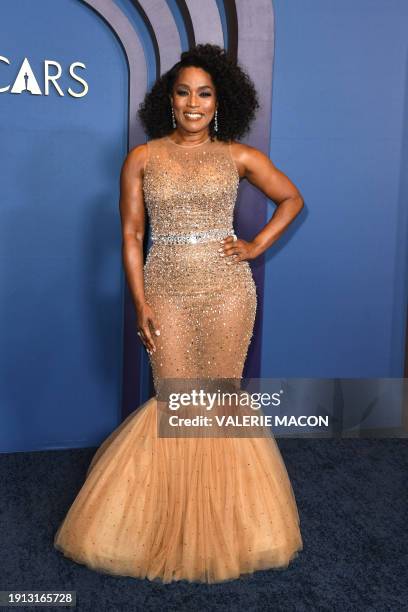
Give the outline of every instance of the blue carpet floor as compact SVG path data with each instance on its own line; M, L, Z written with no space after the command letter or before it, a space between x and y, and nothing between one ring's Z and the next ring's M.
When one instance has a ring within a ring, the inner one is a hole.
M277 439L289 473L299 508L304 549L286 571L259 571L251 576L222 584L210 585L181 582L164 585L146 580L98 574L63 557L52 545L54 533L83 482L85 473L95 449L6 454L0 455L0 511L1 553L0 590L74 590L78 593L76 610L102 612L155 610L198 611L270 610L274 612L321 611L335 612L408 611L408 439L363 440L319 439ZM26 610L48 610L61 608L30 608Z

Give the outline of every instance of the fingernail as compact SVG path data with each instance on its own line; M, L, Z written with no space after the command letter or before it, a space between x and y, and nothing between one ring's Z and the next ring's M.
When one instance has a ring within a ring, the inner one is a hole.
M155 334L156 332L156 335L160 335L160 330L156 330Z
M220 242L222 245L224 243L224 239L223 238Z
M219 249L218 248L218 252L221 252L223 250L222 247Z
M225 254L224 253L220 253L220 255L222 258Z

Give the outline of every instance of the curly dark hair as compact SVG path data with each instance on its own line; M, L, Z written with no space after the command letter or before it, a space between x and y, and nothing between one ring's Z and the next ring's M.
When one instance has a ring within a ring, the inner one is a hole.
M259 107L257 92L251 79L239 65L228 56L226 50L217 45L207 43L197 45L182 53L181 58L171 69L158 78L139 106L138 116L148 137L152 139L168 135L173 132L172 122L171 107L169 96L173 91L174 84L180 70L187 66L193 66L201 68L210 74L215 87L218 105L218 132L214 132L214 118L209 125L209 134L213 140L215 135L220 140L227 141L238 139L247 133Z

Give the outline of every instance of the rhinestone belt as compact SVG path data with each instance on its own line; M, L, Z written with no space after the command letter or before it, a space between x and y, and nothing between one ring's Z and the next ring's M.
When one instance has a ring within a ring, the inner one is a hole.
M153 234L152 239L155 243L174 244L191 244L205 242L223 238L227 235L235 236L234 230L229 228L227 229L218 229L208 230L186 234Z

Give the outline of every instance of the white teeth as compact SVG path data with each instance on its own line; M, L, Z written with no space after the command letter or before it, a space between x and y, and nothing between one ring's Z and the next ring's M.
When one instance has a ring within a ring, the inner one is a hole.
M202 116L201 114L193 113L186 113L188 112L184 113L186 117L196 118L200 118Z

